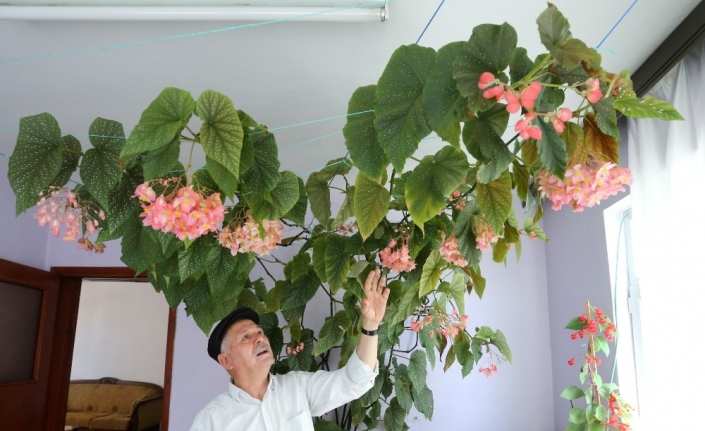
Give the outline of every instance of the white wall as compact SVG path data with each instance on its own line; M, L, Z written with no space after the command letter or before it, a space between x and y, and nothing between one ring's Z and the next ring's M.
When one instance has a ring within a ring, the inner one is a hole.
M147 283L112 281L94 281L84 280L82 285L71 375L71 379L97 379L103 377L114 377L124 380L142 381L156 384L163 387L169 307L161 294L154 291L151 285Z

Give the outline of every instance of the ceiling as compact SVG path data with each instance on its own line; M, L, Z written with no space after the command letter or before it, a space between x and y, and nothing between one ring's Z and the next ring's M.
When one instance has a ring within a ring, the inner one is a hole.
M64 134L75 134L86 150L90 145L86 136L90 123L98 116L120 121L129 133L140 118L140 114L165 86L173 86L189 90L195 98L208 87L231 97L235 105L274 130L280 149L281 166L303 177L346 152L341 132L350 95L358 87L376 83L393 51L400 45L415 43L442 0L391 0L389 23L334 23L288 22L231 29L243 23L219 22L43 22L0 21L0 135L0 152L10 155L15 143L19 118L48 111L57 118ZM701 0L670 2L659 0L553 0L570 22L573 35L591 46L600 46L604 68L613 71L627 70L634 71ZM481 2L474 0L446 0L419 43L437 49L452 41L467 40L475 24L508 22L516 28L520 45L527 48L531 57L545 51L539 42L535 19L547 5L544 0L499 0ZM344 6L365 1L325 0L292 1L250 0L247 5L322 5ZM439 141L432 139L421 143L421 152L432 151ZM168 3L156 0L122 1L127 4ZM0 172L7 169L7 160L0 160ZM211 4L246 3L211 0ZM232 28L215 33L208 30ZM34 3L59 3L45 0ZM621 22L610 32L627 10ZM0 181L8 181L4 172Z

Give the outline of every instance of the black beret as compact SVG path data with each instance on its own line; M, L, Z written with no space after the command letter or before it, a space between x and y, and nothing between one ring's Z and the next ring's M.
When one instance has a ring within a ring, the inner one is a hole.
M246 319L252 320L254 323L259 324L259 315L253 310L247 307L240 307L232 312L218 323L212 331L209 337L207 350L210 357L217 361L218 356L221 352L222 341L231 325L232 325L239 320Z

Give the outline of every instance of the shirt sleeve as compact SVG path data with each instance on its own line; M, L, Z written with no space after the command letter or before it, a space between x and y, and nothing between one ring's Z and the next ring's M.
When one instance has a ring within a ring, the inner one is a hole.
M319 416L344 404L358 398L366 392L374 385L374 381L379 371L379 365L377 360L374 369L370 369L366 364L361 361L355 351L351 356L347 364L342 368L331 372L321 371L311 374L301 374L302 387L306 393L312 416Z

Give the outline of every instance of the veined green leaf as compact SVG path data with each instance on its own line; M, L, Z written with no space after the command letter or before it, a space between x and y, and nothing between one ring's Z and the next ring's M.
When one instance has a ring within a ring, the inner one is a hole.
M48 187L50 183L59 173L62 166L61 132L58 124L54 117L47 113L22 118L16 146L9 160L8 179L16 197L16 215L37 204L40 200L39 193Z
M354 202L355 214L363 240L368 238L387 214L390 197L389 191L382 185L366 176L365 174L359 173L356 177Z
M347 277L350 266L350 255L345 252L347 241L346 237L337 234L333 234L326 237L327 244L325 252L325 266L326 276L332 292L335 292L342 287Z
M512 209L512 186L511 177L508 171L504 171L500 177L496 180L485 184L477 183L477 203L485 218L489 223L495 233L498 234L503 231L504 223Z
M243 182L247 189L258 193L274 189L277 185L281 176L279 172L280 163L278 157L278 148L273 134L258 132L250 135L254 149L254 154L252 164L242 177Z
M299 225L304 225L306 212L308 205L308 198L303 180L301 178L297 177L298 184L299 188L299 196L297 201L293 208L283 217Z
M327 351L337 344L345 332L350 326L353 323L347 310L339 310L334 316L326 318L324 323L319 332L318 339L318 344L315 351L314 356L317 356Z
M459 92L468 99L469 109L474 112L484 110L496 103L482 96L483 91L478 88L479 76L485 72L490 72L505 83L507 79L503 72L508 66L513 58L517 40L517 34L513 27L505 23L501 25L483 24L475 27L468 42L457 57L453 65L453 76L457 83Z
M405 199L409 208L409 213L417 226L422 227L424 223L432 218L446 206L446 200L461 184L467 174L469 167L465 153L450 146L445 146L433 156L425 156L421 162L412 172L406 181L405 194Z
M466 286L465 277L462 273L456 272L453 277L450 283L449 290L455 302L458 311L461 315L465 314L465 295L467 291Z
M398 48L392 56L377 84L374 104L375 116L374 126L377 131L380 145L397 171L402 172L407 158L415 152L419 142L431 132L423 108L423 91L427 77L431 71L435 62L436 52L431 48L427 48L416 45L409 45Z
M206 90L199 97L196 103L196 113L204 122L200 131L201 144L207 156L228 170L235 178L239 178L240 156L243 144L244 133L237 113L232 102L227 96L212 90Z
M189 92L175 88L170 87L163 90L142 114L139 123L133 130L122 149L120 158L124 159L130 156L144 152L157 149L173 141L182 131L191 117L195 107L195 102Z
M371 177L379 177L390 163L379 142L377 132L374 125L375 113L365 111L373 111L376 91L376 85L370 85L356 89L348 104L348 115L346 124L343 129L346 146L355 165L361 171Z
M460 121L464 114L465 99L458 90L453 74L453 63L467 42L452 42L441 48L438 52L435 64L428 77L423 92L423 103L430 127L445 141L451 143L454 147L459 147L460 129Z
M155 150L147 152L142 158L143 171L145 180L150 180L164 176L170 173L178 161L180 150L180 138L175 138L172 142ZM117 162L114 166L118 167ZM119 150L118 157L119 159Z
M306 183L306 192L309 198L312 212L315 218L325 227L329 227L329 223L331 215L331 204L330 191L327 182L321 179L314 173L309 176L309 177Z
M614 100L614 108L618 110L628 117L639 118L657 118L668 121L679 120L685 120L672 105L665 101L656 99L649 95L641 99L632 91L623 90Z
M267 220L275 220L281 218L291 210L297 202L299 198L299 181L297 176L289 171L283 171L277 185L273 190L260 192L246 189L244 197L251 209L252 216L256 221Z
M447 265L441 256L438 250L434 249L424 264L420 283L419 298L422 298L434 290L437 286L443 270Z
M547 170L562 179L564 177L567 163L568 155L565 144L550 122L548 123L539 118L533 122L541 131L541 138L537 144L539 157L542 163Z

